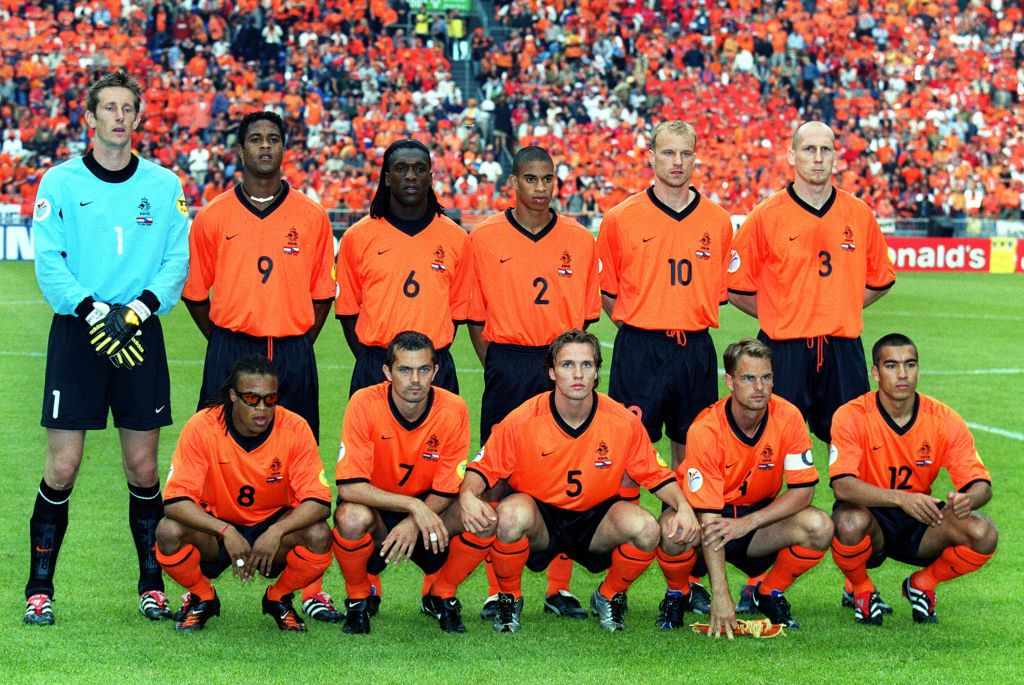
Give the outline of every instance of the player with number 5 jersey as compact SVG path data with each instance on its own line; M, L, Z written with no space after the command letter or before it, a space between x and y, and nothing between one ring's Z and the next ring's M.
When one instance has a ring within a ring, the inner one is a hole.
M468 289L465 264L467 233L445 214L433 191L430 152L423 144L413 140L400 140L385 150L379 184L369 214L346 231L340 243L336 266L338 288L335 311L355 360L349 394L384 381L385 346L402 330L417 330L428 336L437 350L439 371L433 383L457 394L458 380L449 348L454 338L456 325L467 319Z

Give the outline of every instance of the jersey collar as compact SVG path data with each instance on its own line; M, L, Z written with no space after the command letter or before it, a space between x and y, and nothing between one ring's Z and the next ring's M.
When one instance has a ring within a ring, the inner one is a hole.
M907 424L901 427L897 424L887 412L880 401L878 392L876 390L875 397L876 407L885 422L893 432L901 436L906 434L915 425L919 410L920 404L920 398L919 394L915 393L913 409L911 417Z
M512 208L507 208L504 213L507 220L515 229L525 237L534 242L538 242L554 229L558 219L558 215L553 209L549 209L551 216L549 223L542 228L537 234L533 234L519 223L514 217Z
M119 170L113 171L101 166L94 156L93 149L90 148L88 152L82 157L83 163L90 172L99 179L107 183L122 183L128 180L133 176L139 165L139 158L133 153L127 166Z
M832 207L837 197L837 192L833 185L830 197L820 209L815 208L801 199L795 192L793 183L791 182L785 187L792 200L801 208L819 218L823 218Z
M227 403L224 407L223 416L228 432L236 443L247 453L251 453L265 443L270 436L274 428L276 421L276 414L264 432L256 436L244 436L237 431L233 424L231 416L231 405Z
M282 190L270 205L261 210L256 208L247 198L242 187L242 183L237 184L234 189L236 197L242 206L261 220L267 218L276 209L282 204L290 191L290 186L282 179Z
M694 196L690 203L680 211L677 212L659 199L654 192L653 185L647 189L647 195L650 200L658 209L677 222L681 222L696 210L701 200L701 195L694 186L688 187Z
M765 414L753 436L749 437L743 432L735 421L731 408L732 396L726 402L724 409L729 426L736 438L745 444L752 447L757 445L766 429L769 417L770 402L768 407L766 407Z
M576 439L582 436L590 426L596 414L599 402L599 398L596 391L593 392L593 401L591 411L583 423L577 428L573 428L566 423L559 414L555 404L555 391L549 391L549 404L552 415L559 428L570 437Z
M387 383L387 396L389 408L392 415L401 427L410 432L420 427L426 420L430 414L435 395L433 386L429 389L426 401L426 406L423 412L416 420L412 421L407 420L401 413L393 399L392 390L392 383Z
M429 211L422 218L414 220L405 220L395 217L390 211L386 211L384 217L387 222L395 228L410 237L414 237L429 226L434 220L437 215Z

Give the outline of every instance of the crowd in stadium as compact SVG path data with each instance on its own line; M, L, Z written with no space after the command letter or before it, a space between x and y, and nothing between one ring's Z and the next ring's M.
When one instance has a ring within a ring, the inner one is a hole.
M699 140L697 185L735 214L745 213L785 182L788 167L780 154L796 121L818 119L830 123L840 137L836 184L862 197L883 217L974 216L1020 218L1024 186L1024 121L1018 110L1024 87L1024 10L1001 0L918 0L907 3L710 1L625 3L612 0L515 0L497 3L486 32L460 15L419 15L402 0L325 0L318 2L197 0L193 2L4 0L0 5L4 39L0 69L0 202L30 207L43 171L88 147L88 130L82 120L83 87L96 72L123 65L144 81L147 110L136 148L179 174L191 205L204 204L238 179L234 132L242 113L270 107L285 116L293 143L284 167L288 181L330 208L365 213L383 148L398 138L414 137L434 150L436 191L446 206L470 212L508 206L499 163L501 148L539 143L552 151L558 163L561 210L575 214L600 213L651 182L644 160L651 124L678 117L694 123ZM469 58L483 95L463 93L453 82L450 58Z

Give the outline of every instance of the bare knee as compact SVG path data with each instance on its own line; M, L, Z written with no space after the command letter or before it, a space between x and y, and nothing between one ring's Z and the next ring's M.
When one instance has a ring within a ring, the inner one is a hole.
M974 512L966 521L965 531L968 539L968 546L975 552L982 554L993 554L998 542L998 530L990 518Z
M811 549L826 551L830 546L834 531L833 523L829 516L823 511L814 507L809 507L800 513L799 522L804 538L803 545Z
M647 553L655 550L662 538L662 530L657 520L647 511L636 507L639 511L633 516L629 526L631 532L629 542L635 547Z
M155 538L157 546L160 552L164 554L172 554L178 551L181 547L186 530L183 525L172 519L165 517L160 520L157 526L155 533Z
M332 538L330 528L323 522L319 522L310 526L303 530L303 545L311 551L318 554L324 554L330 550Z
M334 517L335 528L343 538L350 540L357 540L363 537L371 528L374 520L373 513L369 508L361 504L343 503L336 509Z
M832 522L834 526L834 535L842 545L854 545L862 540L867 533L871 523L872 518L869 512L863 508L844 505L834 511L832 517Z
M666 555L671 556L678 556L689 548L682 544L674 542L669 538L671 532L670 528L671 522L676 513L674 509L667 509L662 514L658 522L660 539L659 545Z
M534 519L534 511L519 498L507 498L497 508L498 519L496 527L497 538L504 543L510 543L521 539L532 526Z

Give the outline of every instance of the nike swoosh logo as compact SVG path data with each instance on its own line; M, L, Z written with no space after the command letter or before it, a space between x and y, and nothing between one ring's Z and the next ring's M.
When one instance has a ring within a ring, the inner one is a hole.
M794 241L800 236L791 236L787 239L789 239L789 241Z
M552 451L546 451L541 453L542 458L543 457L546 457L554 453L554 450L550 450Z
M499 263L503 264L504 263L510 260L513 257L506 257L508 258L503 258L499 259Z
M879 450L883 446L872 446L872 450L875 451Z
M382 434L381 437L382 440L386 440L391 439L395 436L387 436Z
M41 554L48 553L53 551L53 548L42 548L37 545L37 546L34 547L34 551L37 553Z
M235 233L237 234L229 235L225 236L226 241L227 240L230 240L240 234Z
M735 463L731 464L727 464L725 467L727 470L730 469L734 466L735 466Z
M378 256L382 255L392 250L389 247L388 249L382 250L378 250L377 253Z
M166 406L167 405L163 405L155 409L155 413L161 413Z
M96 201L81 202L80 200L79 205L81 207L83 207L91 204L95 202Z
M649 242L649 241L654 239L654 238L658 236L649 236L651 237L646 237L642 238L642 242L645 243Z

